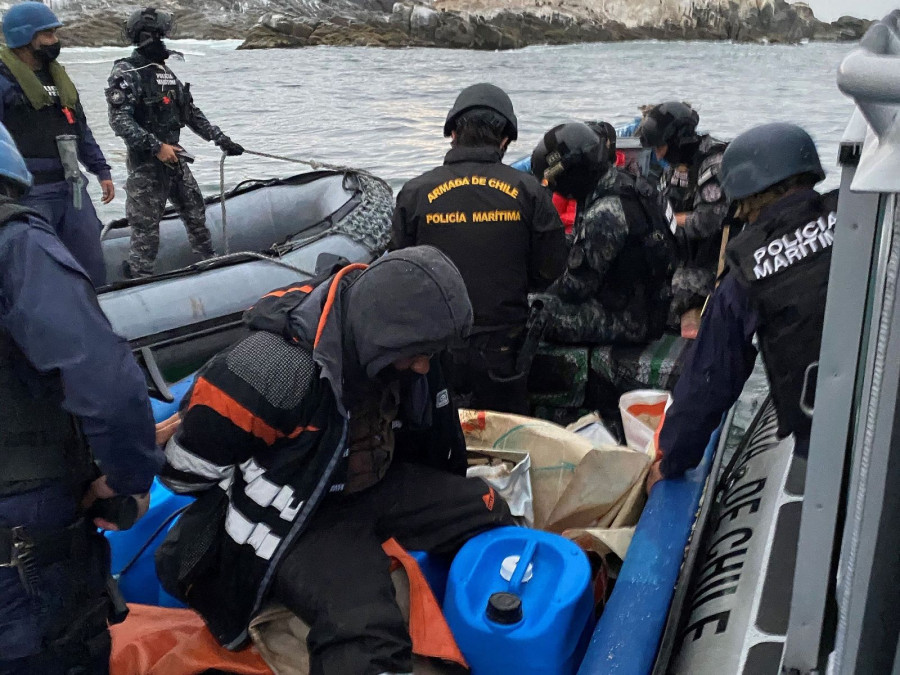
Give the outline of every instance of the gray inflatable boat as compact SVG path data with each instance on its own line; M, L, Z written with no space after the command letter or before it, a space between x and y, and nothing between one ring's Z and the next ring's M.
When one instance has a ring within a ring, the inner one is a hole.
M153 278L129 281L122 276L122 262L127 258L130 230L124 220L112 223L103 245L110 284L100 291L100 304L117 332L130 341L154 381L160 386L186 375L241 335L241 314L260 297L272 289L314 276L321 254L323 263L341 257L353 262L369 262L384 251L389 241L393 199L389 185L371 175L354 172L315 171L283 179L244 182L226 195L226 227L223 232L220 198L207 199L207 221L215 250L231 254L200 263L191 250L182 221L176 212L168 209L160 225L160 250Z

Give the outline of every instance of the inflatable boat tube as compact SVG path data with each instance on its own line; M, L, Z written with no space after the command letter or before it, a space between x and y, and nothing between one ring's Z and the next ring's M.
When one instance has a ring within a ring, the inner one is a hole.
M317 171L282 180L256 181L236 187L226 198L227 228L223 235L220 200L207 200L207 219L216 252L223 253L226 234L232 256L199 263L191 251L182 222L175 212L167 212L161 224L161 245L156 274L148 279L125 281L122 277L122 262L126 259L130 232L125 222L114 223L103 244L111 284L100 291L100 304L117 333L127 339L146 362L151 353L165 379L172 382L197 369L204 361L239 337L242 313L269 290L314 276L320 255L340 256L352 262L369 262L382 253L389 242L393 200L389 186L379 179L363 173Z
M685 549L691 537L697 513L719 442L721 427L711 437L700 465L680 478L662 481L653 489L638 523L614 589L596 627L578 675L647 675L653 667L684 557Z

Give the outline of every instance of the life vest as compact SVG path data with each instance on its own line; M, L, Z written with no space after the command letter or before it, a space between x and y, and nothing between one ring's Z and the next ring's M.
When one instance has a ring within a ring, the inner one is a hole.
M60 159L56 138L62 135L72 135L81 136L81 125L77 124L72 112L64 111L57 96L52 104L36 110L23 92L19 92L11 105L7 102L3 118L3 123L14 139L25 160L34 159ZM40 175L46 172L38 171L34 177L36 184L65 180L65 176L61 167L57 170L47 172L48 176ZM0 76L18 84L18 80L5 64L0 64Z
M800 400L807 368L819 358L836 215L836 193L822 196L811 190L784 198L789 204L775 204L764 211L760 220L746 228L729 243L726 253L730 270L748 291L752 303L759 315L759 342L779 420L779 435L783 437L793 433L801 437L808 437L812 421L800 410Z
M576 216L577 208L577 200L573 199L569 199L557 193L553 193L553 203L556 208L565 227L565 231L567 235L571 235Z
M31 490L51 482L66 481L74 486L87 477L90 464L90 454L78 431L77 421L61 407L63 391L61 378L56 374L40 374L32 368L6 330L0 328L0 496L16 494ZM29 215L37 215L32 211L11 202L0 202L0 227Z

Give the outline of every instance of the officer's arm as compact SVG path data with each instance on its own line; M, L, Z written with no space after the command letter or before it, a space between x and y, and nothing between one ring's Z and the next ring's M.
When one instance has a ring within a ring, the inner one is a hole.
M186 103L185 107L186 117L185 122L187 126L199 136L206 141L212 141L217 143L225 137L225 135L220 128L212 124L205 115L196 105L190 92L189 88L185 88Z
M392 239L389 246L389 250L395 250L416 245L417 229L415 220L410 216L414 209L415 205L408 191L404 187L398 195L392 221Z
M711 298L702 322L698 337L693 344L682 374L673 392L673 402L666 414L659 441L663 457L660 469L664 477L674 477L699 464L712 433L720 423L723 415L737 400L746 381L752 372L757 352L751 341L758 325L757 315L750 305L746 292L731 276L726 276Z
M109 86L106 91L110 125L116 135L122 138L129 149L148 154L156 155L162 146L162 142L138 124L135 118L135 109L138 102L138 90L131 73L124 73L121 66L116 66L111 75L108 82Z
M111 180L111 168L108 164L102 151L97 143L87 122L83 108L79 102L76 113L81 130L78 148L78 157L82 164L101 181Z
M262 409L260 403L281 412L297 407L297 396L303 407L312 379L301 363L289 362L253 382L242 381L239 394L234 387L236 377L229 364L229 351L216 356L199 371L191 388L180 404L181 425L166 446L166 463L159 477L166 486L178 493L195 493L205 490L230 477L236 466L244 464L252 457L267 454L278 437L278 421ZM273 396L273 392L280 392L281 398Z
M112 489L120 494L146 493L163 459L155 447L154 425L145 382L126 341L115 334L99 306L92 284L73 258L54 235L44 230L17 228L15 233L0 232L0 319L27 360L37 370L44 373L59 372L65 392L61 407L78 418L93 454ZM17 226L8 224L4 231Z
M605 209L599 209L587 215L592 221L586 226L585 239L574 243L568 259L568 266L558 285L558 293L561 299L568 302L581 302L594 297L599 290L613 262L624 247L628 232L627 222L610 211Z
M694 202L694 210L688 214L682 228L684 237L689 240L700 240L709 238L717 234L722 228L723 221L727 214L728 206L724 193L721 188L718 170L721 160L711 157L703 163L711 167L702 172L699 178L699 183Z
M532 220L529 269L529 290L540 291L545 289L565 272L568 250L564 226L554 205L549 191L541 189L538 195Z

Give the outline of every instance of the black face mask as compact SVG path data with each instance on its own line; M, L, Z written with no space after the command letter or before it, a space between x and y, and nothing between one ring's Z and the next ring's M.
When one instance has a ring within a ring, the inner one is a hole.
M695 155L699 147L699 139L695 139L676 145L670 143L664 159L671 164L675 165L692 163Z
M591 195L596 188L599 181L603 174L601 169L592 170L583 168L577 168L563 173L555 182L552 186L553 190L567 198L582 201Z
M162 63L169 57L170 53L162 40L153 40L152 42L138 48L137 51L148 60L155 63Z
M59 41L48 45L43 45L38 48L31 48L32 53L39 62L44 66L46 66L57 59L61 51L61 43Z

